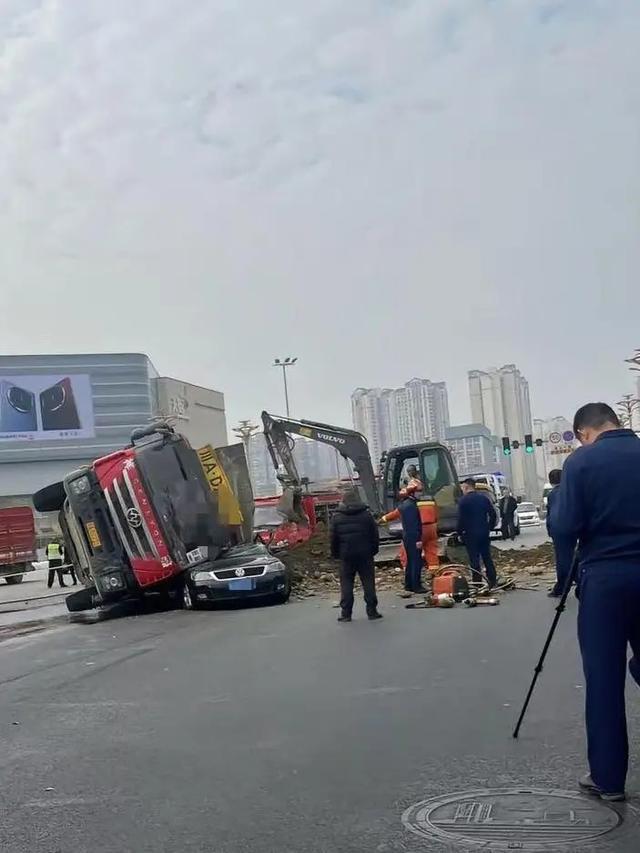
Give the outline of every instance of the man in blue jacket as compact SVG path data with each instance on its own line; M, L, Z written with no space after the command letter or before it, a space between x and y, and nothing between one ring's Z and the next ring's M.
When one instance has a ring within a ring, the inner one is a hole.
M495 567L491 556L490 533L495 527L497 522L497 516L492 503L488 497L477 491L475 481L471 478L467 478L462 484L463 496L458 503L458 512L457 531L467 548L473 581L482 582L481 567L481 558L484 565L489 587L495 586L497 580Z
M554 531L551 519L551 513L557 497L562 475L562 469L554 469L549 472L548 479L550 484L553 488L547 497L547 509L546 524L547 532L553 541L556 565L556 582L548 596L553 598L561 597L569 577L571 570L575 547L575 540L562 536Z
M582 789L607 801L623 801L628 764L628 744L625 708L625 683L628 645L635 655L628 668L640 685L640 552L640 441L632 430L622 429L615 413L606 403L589 403L577 411L574 421L574 432L583 446L570 455L564 467L561 485L553 505L551 523L553 532L578 544L580 600L578 630L586 684L586 721L590 774L579 782Z

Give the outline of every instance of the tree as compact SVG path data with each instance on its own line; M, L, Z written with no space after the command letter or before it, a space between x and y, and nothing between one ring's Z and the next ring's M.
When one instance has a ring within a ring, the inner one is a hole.
M630 370L640 371L640 349L636 349L633 355L629 358L625 359L625 362L631 364Z
M627 428L631 428L634 420L633 416L635 411L640 407L640 400L632 395L627 393L617 404L618 410L618 416L623 427Z

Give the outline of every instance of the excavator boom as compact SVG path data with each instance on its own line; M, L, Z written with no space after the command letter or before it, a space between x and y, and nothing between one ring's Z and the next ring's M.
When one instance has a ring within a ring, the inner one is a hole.
M362 434L354 430L308 420L298 420L275 416L263 410L262 418L267 446L276 470L284 468L285 474L278 477L285 486L299 488L302 484L293 455L289 435L298 435L333 447L344 458L350 461L359 477L359 482L365 494L368 505L374 513L382 513L382 507L367 442Z

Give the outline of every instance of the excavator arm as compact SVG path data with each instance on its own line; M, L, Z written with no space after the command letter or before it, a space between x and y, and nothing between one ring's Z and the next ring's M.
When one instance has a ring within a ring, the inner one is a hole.
M363 435L357 431L309 420L297 420L274 416L263 410L262 418L267 446L277 472L282 466L286 474L278 476L284 486L300 488L302 484L293 455L289 435L297 435L326 444L337 450L343 458L351 461L364 491L368 505L374 513L382 513L382 508L367 442Z

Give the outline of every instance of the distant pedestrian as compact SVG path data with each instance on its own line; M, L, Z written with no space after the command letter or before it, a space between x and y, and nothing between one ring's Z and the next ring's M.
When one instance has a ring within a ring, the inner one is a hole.
M45 554L48 561L49 570L48 575L47 587L52 589L56 573L60 587L65 587L66 585L64 581L62 569L63 561L63 551L59 542L54 540L46 546Z
M590 403L580 408L574 418L573 431L583 446L572 453L565 463L560 487L551 506L551 531L578 545L580 599L578 619L578 630L586 687L586 720L590 774L579 782L582 790L608 801L624 800L629 751L625 702L625 688L628 647L634 655L628 666L632 676L640 685L640 478L640 441L631 429L622 429L613 408L603 403Z
M379 534L376 522L368 508L361 500L356 489L351 489L344 494L343 499L333 517L331 528L331 553L334 558L341 560L340 579L341 593L339 622L351 622L354 602L354 585L356 574L360 578L363 589L367 615L370 620L376 620L383 617L378 611L378 602L376 594L374 558L379 549Z
M562 469L554 469L549 472L548 479L552 489L548 495L547 502L546 530L553 542L556 566L556 583L549 593L549 597L556 598L561 596L568 580L570 574L575 548L575 542L559 533L554 531L551 519L552 510L557 497L562 475Z
M490 532L496 527L497 519L494 507L490 499L484 494L476 490L476 484L472 478L467 478L462 484L463 496L458 503L458 514L457 531L466 546L469 558L473 581L482 582L481 565L481 560L484 565L488 584L490 588L495 586L497 579L495 567L491 555Z
M67 563L67 556L66 547L63 545L61 545L61 550L64 569L63 568L63 573L68 572L72 580L74 586L77 585L77 579L74 566L72 562Z
M516 535L515 518L515 514L518 504L510 489L501 499L499 509L500 507L502 535L503 540L509 539L513 541Z

